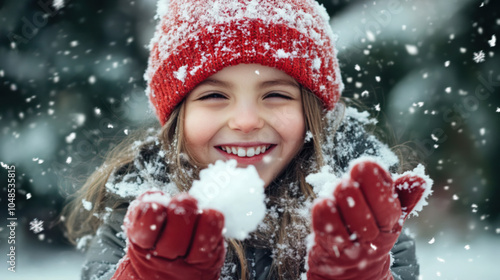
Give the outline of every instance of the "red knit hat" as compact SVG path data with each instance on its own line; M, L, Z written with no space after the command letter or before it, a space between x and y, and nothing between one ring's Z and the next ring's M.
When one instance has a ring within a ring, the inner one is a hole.
M166 122L171 112L195 86L210 76L226 67L243 63L248 64L254 63L276 68L288 74L319 97L327 109L333 109L343 88L334 45L334 37L329 24L329 18L325 8L313 0L159 0L157 17L159 21L155 34L150 44L149 64L145 74L148 87L146 91L162 125Z

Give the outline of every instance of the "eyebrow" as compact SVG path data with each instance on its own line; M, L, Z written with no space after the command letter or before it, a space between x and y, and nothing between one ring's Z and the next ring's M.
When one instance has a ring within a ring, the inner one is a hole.
M218 86L226 88L232 88L233 86L231 83L211 78L208 78L198 84L197 87L204 85L209 85Z
M275 79L277 80L266 81L260 84L259 87L260 88L264 88L279 85L290 86L300 88L297 82L291 80L285 79Z
M291 80L285 79L277 79L273 80L265 81L261 83L260 83L258 87L262 89L263 88L265 88L279 85L290 86L298 88L300 88L299 84L296 82ZM198 84L197 86L208 85L218 86L226 88L233 88L234 86L232 83L219 80L211 78L208 78Z

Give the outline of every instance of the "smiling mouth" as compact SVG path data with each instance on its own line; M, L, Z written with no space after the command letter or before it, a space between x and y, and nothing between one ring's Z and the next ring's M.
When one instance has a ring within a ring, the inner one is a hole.
M218 146L218 148L228 154L237 156L243 158L253 157L258 155L263 154L267 151L272 147L276 145L273 144L269 144L271 145L262 145L251 147L226 146Z

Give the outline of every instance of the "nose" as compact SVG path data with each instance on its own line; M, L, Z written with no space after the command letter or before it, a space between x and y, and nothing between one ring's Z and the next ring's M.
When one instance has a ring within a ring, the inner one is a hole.
M232 110L232 114L228 122L229 129L240 131L244 133L249 133L256 130L263 128L265 123L263 118L262 118L260 110L256 106L249 104L243 104L240 106L235 106L234 110Z

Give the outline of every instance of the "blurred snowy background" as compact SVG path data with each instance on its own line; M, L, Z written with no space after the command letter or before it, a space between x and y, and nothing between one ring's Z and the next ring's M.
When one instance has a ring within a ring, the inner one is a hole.
M456 0L437 1L386 0L376 1L354 0L321 0L331 15L333 28L339 36L338 50L346 88L344 96L361 100L370 112L380 120L380 126L392 126L387 142L404 144L416 151L435 181L434 194L419 217L408 222L410 230L416 235L423 279L497 279L500 247L500 149L498 131L500 124L500 54L497 39L500 35L500 1ZM101 1L54 0L0 1L0 162L16 166L16 216L19 222L16 232L16 273L8 272L7 171L0 167L0 279L78 279L82 256L65 239L59 223L61 209L68 195L80 186L83 179L101 162L103 154L134 128L155 122L144 94L143 74L147 59L147 45L153 33L156 0L109 0Z

